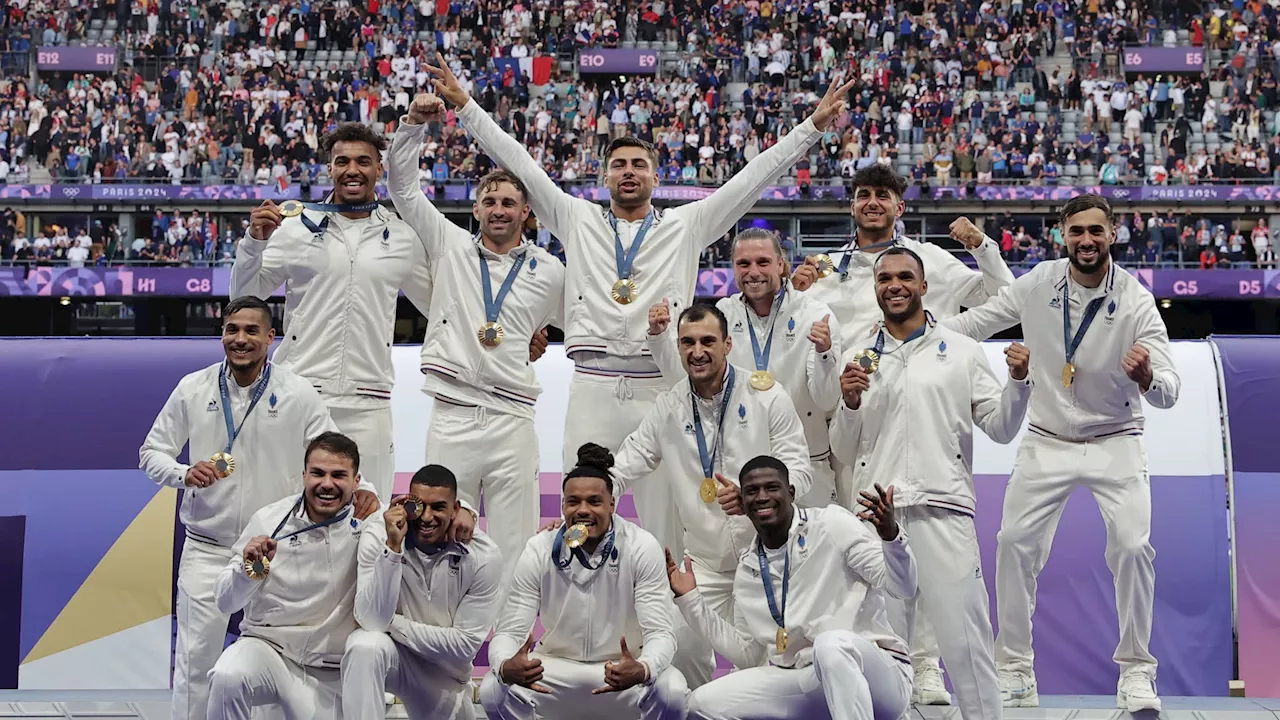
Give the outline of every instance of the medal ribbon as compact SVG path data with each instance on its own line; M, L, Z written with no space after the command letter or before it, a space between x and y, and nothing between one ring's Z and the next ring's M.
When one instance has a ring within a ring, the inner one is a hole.
M844 256L837 268L837 272L843 277L847 277L848 271L848 267L855 252L869 252L883 250L898 244L903 237L895 235L891 240L862 247L856 246L856 236L855 239L855 247L849 249L844 251Z
M646 216L629 249L624 253L618 229L618 220L611 210L608 214L608 220L614 232L615 238L615 251L616 267L619 280L626 280L630 278L634 262L643 241L648 232L656 221L656 212L652 209Z
M761 576L769 611L779 628L785 628L785 616L786 602L789 585L790 563L789 540L787 552L784 557L784 570L782 584L781 608L775 597L773 582L768 558L761 542L757 538L757 553Z
M877 338L872 349L876 354L881 356L894 353L906 346L910 342L923 336L929 325L928 320L922 325L910 334L902 343L899 347L894 350L887 353L883 350L886 341L884 328L879 331Z
M479 261L480 275L483 291L486 321L490 323L497 322L502 305L527 257L527 252L521 252L514 262L500 288L495 299L492 294L492 285L487 262L482 249L477 246Z
M238 436L249 416L262 397L268 385L271 371L271 363L267 362L264 366L257 386L254 390L249 404L241 421L239 427L235 426L231 410L231 402L227 377L226 363L219 374L219 388L224 418L227 430L228 441L224 452L230 453L234 442Z
M736 373L734 367L730 365L727 380L724 387L718 422L716 447L714 452L709 452L707 446L700 415L696 391L691 393L691 401L699 455L705 478L713 478L715 457L722 444L722 430L727 409L734 386Z
M785 296L786 289L785 284L778 293L769 317L769 331L764 348L762 353L751 316L747 318L747 323L751 341L756 371L766 371L768 367L778 312ZM748 313L755 312L748 307Z
M585 568L595 571L606 563L614 551L616 523L611 521L610 529L604 540L599 565L592 565L590 558L581 547L571 548L571 554L567 557L562 558L562 550L567 527L562 525L553 543L552 554L557 566L562 569L568 568L572 564L572 560L576 557Z
M318 203L307 202L303 204L306 209L321 212L354 213L371 212L379 207L379 203L375 202L359 204L329 203L328 202Z
M299 530L280 536L280 532L292 517L299 511L303 504L303 498L301 495L289 512L280 522L270 536L272 540L282 541L309 531L326 527L345 520L353 508L350 503L338 513L327 519L317 523L313 523Z
M1069 289L1070 283L1069 279L1063 285L1062 305L1064 334L1064 346L1067 364L1071 364L1087 330L1095 318L1107 296L1105 294L1092 300L1085 309L1082 317L1080 326L1073 338L1071 330L1069 303Z

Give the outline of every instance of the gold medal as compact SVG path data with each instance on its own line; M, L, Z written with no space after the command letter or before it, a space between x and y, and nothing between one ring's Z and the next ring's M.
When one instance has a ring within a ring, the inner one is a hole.
M504 335L504 330L499 322L487 322L478 329L477 334L480 343L486 347L495 347L501 344Z
M770 371L764 370L760 370L752 373L749 382L752 388L759 391L764 391L768 390L774 386L775 382L774 376Z
M876 372L878 368L880 358L878 353L874 350L870 349L865 349L857 352L853 357L853 361L868 374L872 374Z
M699 489L699 494L704 503L710 504L716 500L717 490L717 484L715 480L711 478L704 478L701 483Z
M282 203L279 207L280 214L286 218L296 217L302 214L305 208L302 202L295 200L289 200Z
M234 457L229 453L224 452L214 453L210 460L214 467L214 471L218 478L223 479L228 477L234 473L236 466Z
M575 549L580 547L584 544L588 537L588 532L587 527L583 524L575 524L568 529L565 534L565 544L571 549Z
M424 508L424 504L415 498L411 498L403 501L402 506L408 520L412 521L417 520L422 516Z
M264 556L254 561L245 560L245 572L248 577L255 580L262 580L269 574L270 568L270 559Z
M780 655L785 652L788 645L788 633L786 629L782 627L779 627L776 632L775 641L777 651Z
M835 270L835 263L829 254L820 254L815 257L819 278L825 278L831 275Z
M1068 362L1064 365L1061 376L1063 387L1070 388L1073 382L1076 369L1072 362Z
M632 280L628 279L620 279L612 285L611 295L615 302L623 305L627 305L634 301L638 293L637 285Z

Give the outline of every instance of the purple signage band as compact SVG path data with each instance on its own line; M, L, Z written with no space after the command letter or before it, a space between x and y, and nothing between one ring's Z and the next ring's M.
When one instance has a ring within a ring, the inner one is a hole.
M1204 72L1205 56L1202 47L1181 47L1175 48L1130 46L1123 49L1123 60L1125 72L1130 73L1200 73Z
M117 50L114 46L44 46L37 49L37 69L41 71L65 71L86 72L101 71L110 72L115 71Z
M658 52L653 50L627 49L592 49L580 51L579 60L580 73L613 74L657 74L659 66Z

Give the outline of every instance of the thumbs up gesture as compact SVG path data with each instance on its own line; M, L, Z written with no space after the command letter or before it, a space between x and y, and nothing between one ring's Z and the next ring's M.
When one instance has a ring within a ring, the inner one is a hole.
M742 507L740 489L722 474L716 473L715 478L719 484L716 495L718 503L724 512L728 515L743 515L744 511Z
M539 683L543 677L542 661L528 657L534 643L533 638L531 634L516 654L504 662L499 669L499 675L505 683L523 686L540 693L550 693L549 689Z
M808 338L814 345L818 353L825 353L831 350L832 345L830 328L829 324L830 314L826 314L823 319L814 323L811 327Z
M620 643L621 651L621 659L616 662L610 661L605 663L604 670L605 685L592 691L593 694L597 694L623 691L647 681L648 671L647 666L634 659L623 636Z
M649 329L648 334L652 336L660 335L666 332L671 320L669 304L668 299L664 297L662 302L651 307L648 314Z

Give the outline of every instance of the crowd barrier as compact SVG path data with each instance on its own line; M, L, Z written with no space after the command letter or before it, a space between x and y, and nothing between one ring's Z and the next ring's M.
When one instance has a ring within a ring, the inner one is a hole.
M44 689L167 688L170 682L174 559L182 536L176 516L178 491L157 488L137 468L139 446L159 409L181 376L222 358L218 339L36 339L0 339L0 385L5 408L0 421L0 688ZM1151 472L1157 593L1152 647L1160 661L1159 688L1166 695L1225 695L1234 671L1233 624L1240 634L1240 676L1248 680L1249 695L1280 695L1274 667L1280 659L1280 571L1272 560L1280 532L1268 513L1280 482L1280 464L1264 413L1280 404L1280 338L1175 343L1173 352L1184 383L1181 400L1171 411L1149 410L1146 442ZM1111 694L1117 673L1111 658L1117 639L1113 585L1103 557L1104 529L1094 502L1082 490L1072 497L1061 522L1053 555L1041 577L1035 641L1041 690L1046 693ZM572 366L557 345L535 366L544 392L537 406L543 517L557 517L562 433ZM396 382L393 398L399 488L423 461L431 399L422 394L417 347L395 347ZM998 446L978 434L975 451L979 511L977 523L987 583L994 579L994 551L1005 483L1014 463L1016 445ZM1235 464L1235 553L1226 477ZM1233 609L1232 560L1241 578L1238 614ZM1003 366L1002 343L986 343L993 366ZM1230 420L1231 448L1224 447L1224 416ZM625 498L619 512L634 518L633 504Z

